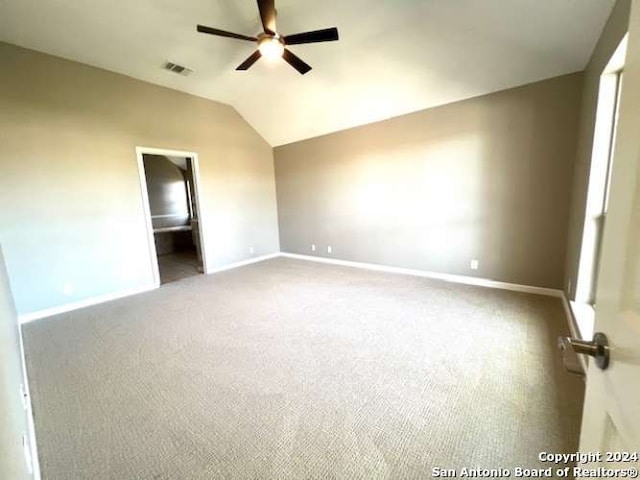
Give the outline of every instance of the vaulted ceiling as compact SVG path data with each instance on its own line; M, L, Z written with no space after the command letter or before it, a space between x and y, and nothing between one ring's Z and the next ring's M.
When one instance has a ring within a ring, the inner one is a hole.
M238 72L234 68L253 52L255 44L201 34L194 29L198 23L253 36L262 30L255 0L91 0L0 0L0 37L2 41L52 54L232 105L271 145L275 146L583 69L615 1L609 0L276 0L279 32L286 34L334 26L339 28L341 41L289 47L314 68L303 77L282 61L270 64L262 58L250 71ZM195 71L186 77L161 69L166 59Z

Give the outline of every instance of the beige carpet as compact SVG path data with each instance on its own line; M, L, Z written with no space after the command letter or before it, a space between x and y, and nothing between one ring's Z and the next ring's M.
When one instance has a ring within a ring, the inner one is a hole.
M566 330L562 307L558 299L280 258L210 276L194 277L169 284L158 290L29 324L24 329L42 470L45 479L180 479L431 478L431 468L537 466L537 452L571 452L576 450L583 391L583 380L563 372L555 346L557 336Z

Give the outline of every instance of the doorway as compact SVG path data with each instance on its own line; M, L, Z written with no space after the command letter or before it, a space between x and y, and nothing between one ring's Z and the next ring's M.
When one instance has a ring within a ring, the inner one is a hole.
M146 220L151 264L156 286L176 281L206 273L205 245L200 212L198 156L192 152L165 150L137 147L137 151L139 172Z

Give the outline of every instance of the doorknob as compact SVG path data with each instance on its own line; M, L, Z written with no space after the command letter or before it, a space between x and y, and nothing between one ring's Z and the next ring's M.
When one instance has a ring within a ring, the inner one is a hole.
M577 354L583 354L594 357L597 366L604 371L608 366L610 357L608 340L605 334L598 332L594 334L592 341L586 341L570 337L558 337L558 346L561 351L566 352L567 350L571 350Z

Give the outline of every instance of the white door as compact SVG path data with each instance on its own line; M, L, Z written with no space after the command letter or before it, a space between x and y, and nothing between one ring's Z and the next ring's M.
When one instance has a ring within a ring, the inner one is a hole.
M618 129L613 160L609 208L604 233L604 240L597 289L595 331L605 333L610 345L610 363L607 369L601 370L590 359L580 444L580 452L600 452L603 456L589 465L581 464L577 467L621 469L638 468L640 451L640 153L640 0L633 0L629 29L629 40L621 91ZM608 472L599 471L598 478L606 477ZM608 456L607 452L619 452Z
M5 268L3 255L0 247L0 479L23 480L35 478L34 473L37 468L31 455L34 445L30 436L30 421L29 413L23 402L24 382L22 356L20 345L20 336L18 322Z

